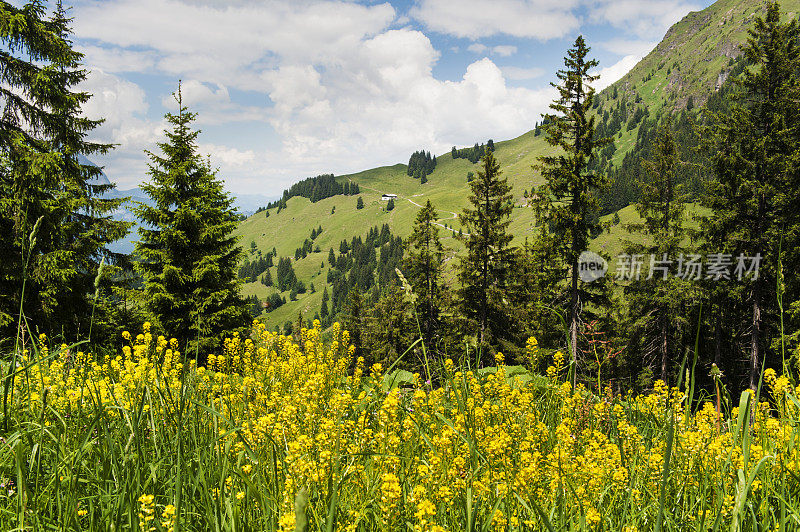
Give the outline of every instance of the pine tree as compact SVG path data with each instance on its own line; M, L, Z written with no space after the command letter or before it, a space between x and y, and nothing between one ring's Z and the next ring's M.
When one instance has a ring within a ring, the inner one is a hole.
M352 369L354 368L358 357L363 355L362 334L365 323L365 314L364 303L359 290L352 287L348 293L344 314L344 329L349 331L351 345L354 347L353 356L350 363Z
M798 117L800 111L797 74L800 63L800 50L797 43L799 31L797 20L781 23L778 3L768 3L765 16L756 19L743 50L747 68L733 95L734 105L727 112L716 116L714 125L704 134L716 180L711 186L706 201L715 214L703 223L708 241L719 242L718 235L725 235L724 248L714 252L731 254L735 261L739 255L750 257L760 256L758 274L749 276L738 284L750 307L748 321L749 337L749 384L753 389L757 387L765 350L769 344L768 331L777 319L775 290L779 247L783 246L789 262L797 265L798 241L797 188L795 158L798 151ZM789 289L797 288L796 282L790 282Z
M216 347L221 334L247 324L246 308L242 303L235 271L241 252L233 232L237 224L237 214L231 197L224 191L222 182L198 154L196 141L199 131L192 131L190 125L196 116L183 105L180 86L175 96L178 106L178 114L167 113L166 118L172 129L167 134L167 141L159 144L162 156L148 151L150 181L141 187L154 205L139 204L134 210L142 224L136 249L142 260L138 266L144 278L144 289L149 307L167 333L190 345L203 355Z
M626 256L633 257L640 256L652 261L647 267L647 275L634 280L624 289L635 316L633 327L633 341L640 344L639 352L646 358L655 354L659 362L661 379L667 383L670 360L682 354L680 333L688 324L683 309L689 296L688 281L681 278L677 269L678 259L683 253L685 196L676 182L676 168L679 162L671 121L668 119L659 127L651 149L652 159L643 161L643 174L639 183L640 199L635 206L643 222L639 224L627 224L628 231L645 235L651 244L629 244L625 250Z
M292 265L291 260L288 256L284 258L280 258L278 263L276 277L277 286L280 291L285 291L294 288L297 282L297 278Z
M406 242L406 257L404 262L409 282L416 295L417 312L420 319L423 336L426 345L429 350L434 348L434 339L438 332L442 295L442 262L444 249L439 237L439 231L435 223L438 218L438 214L429 199L417 215L412 233Z
M22 312L34 328L51 333L87 333L90 327L95 278L101 258L114 263L120 258L108 252L107 245L124 236L130 224L111 219L111 214L126 200L101 198L115 186L100 182L101 169L88 162L86 156L106 153L113 146L87 141L86 136L102 122L83 117L82 106L92 95L74 89L88 76L80 64L83 56L71 47L69 21L59 1L49 18L44 2L33 0L18 8L6 2L0 3L0 21L3 52L0 56L0 96L4 104L0 120L0 235L0 336L14 338L9 329L16 321L23 300ZM26 293L21 293L23 275L26 279ZM35 226L37 235L30 238Z
M356 206L359 210L364 208L364 204L363 200L361 196L360 195L357 199L357 204Z
M321 320L323 324L327 323L327 319L329 315L328 305L329 299L329 294L327 284L323 291L321 307L320 312Z
M564 59L565 69L556 72L561 84L552 84L559 90L559 98L549 105L558 114L548 114L544 116L546 139L550 145L560 148L562 154L539 157L540 169L546 183L536 192L545 206L543 223L549 224L562 244L565 257L571 271L568 317L572 362L576 362L581 303L581 289L578 284L578 259L581 253L587 249L590 237L600 229L596 194L607 182L603 175L589 171L590 165L596 158L598 149L609 142L595 137L595 116L589 116L595 94L589 83L598 78L589 72L598 65L597 61L586 59L590 50L580 35Z
M467 253L461 261L459 269L462 286L460 295L465 315L477 322L478 339L482 344L492 338L496 340L502 335L504 315L501 294L505 285L511 258L510 244L512 236L506 231L510 222L509 217L513 208L511 190L506 178L500 178L500 166L490 150L484 157L482 169L478 170L476 178L470 183L471 191L469 198L472 208L465 208L460 217L462 224L469 234L465 242Z
M365 363L380 362L389 367L412 346L418 337L416 324L409 299L405 295L402 288L394 281L389 286L385 287L385 291L370 308L364 322L364 327L361 340L363 344L364 352L369 358ZM424 360L421 354L421 349L416 349L407 354L403 361L403 367L425 374Z
M268 287L273 285L273 282L269 268L267 268L264 273L261 279L261 281L264 286L268 286Z
M516 315L512 332L517 336L514 347L522 347L530 336L534 336L542 347L559 345L563 340L557 315L550 309L562 307L565 301L565 295L559 284L564 280L566 270L556 237L551 233L547 224L539 224L534 238L530 243L527 239L515 257L513 274L507 292L508 306Z

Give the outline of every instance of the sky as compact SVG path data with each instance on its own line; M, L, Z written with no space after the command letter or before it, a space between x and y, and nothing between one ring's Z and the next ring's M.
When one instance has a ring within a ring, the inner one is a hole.
M496 141L513 138L533 128L554 97L555 72L563 66L563 56L578 34L583 34L599 64L597 90L620 78L659 42L668 28L690 12L705 8L711 0L399 0L395 1L287 0L74 0L71 4L75 48L83 53L88 76L80 88L94 94L83 110L91 118L105 118L105 123L90 134L92 139L118 144L112 153L95 159L121 190L131 188L147 179L147 150L156 151L166 125L164 113L178 111L174 95L180 79L184 104L197 114L198 144L232 192L273 196L300 179L324 173L342 174L407 161L412 152L421 148L437 154L492 138Z

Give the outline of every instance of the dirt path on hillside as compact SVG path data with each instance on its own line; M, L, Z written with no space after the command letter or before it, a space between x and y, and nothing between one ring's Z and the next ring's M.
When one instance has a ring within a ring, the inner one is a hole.
M455 219L458 219L458 214L452 211L443 211L451 214L452 216L448 218L439 218L434 224L440 227L450 231L456 234L459 232L454 229L446 226L440 221ZM397 199L404 199L416 206L423 209L423 206L409 198L415 197L424 196L424 194L420 193L407 197L397 195ZM359 187L364 189L373 191L378 193L383 194L380 190L365 186L359 184ZM462 236L470 236L470 234L462 232Z

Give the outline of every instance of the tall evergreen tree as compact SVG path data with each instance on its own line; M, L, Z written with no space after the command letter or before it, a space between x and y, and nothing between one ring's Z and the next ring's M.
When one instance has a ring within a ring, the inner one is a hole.
M757 386L765 349L769 344L770 328L775 325L777 318L775 287L779 248L784 237L783 248L789 250L789 257L796 258L799 228L797 214L798 194L795 162L798 151L797 131L800 109L797 73L800 66L800 49L798 45L798 22L794 19L781 24L779 5L771 2L767 6L765 16L756 18L742 52L748 67L733 94L734 104L728 112L718 115L713 126L706 135L712 166L717 179L710 189L707 200L714 213L704 224L709 241L714 241L716 234L726 234L725 248L715 252L739 256L761 256L758 273L743 280L743 296L749 301L750 315L748 319L749 344L746 350L749 360L749 384L753 389Z
M546 200L543 223L548 223L561 243L570 272L568 320L570 331L570 347L573 364L576 360L581 306L581 288L578 283L578 260L581 253L586 250L591 236L600 231L597 192L607 183L604 175L589 170L599 148L608 143L608 139L596 138L595 117L590 115L595 93L590 83L599 77L589 73L599 64L595 59L586 59L590 50L583 38L579 36L564 59L565 69L556 72L560 83L551 84L559 90L559 97L549 106L557 114L545 114L543 122L548 144L560 148L559 154L539 157L540 169L546 183L538 189L537 195Z
M350 343L354 348L353 356L350 363L352 368L355 368L358 357L363 356L362 332L365 330L365 314L364 303L360 291L355 288L351 288L347 295L343 324L345 330L349 331L350 339Z
M439 325L439 315L441 311L443 258L444 248L439 237L439 231L435 223L438 218L437 213L429 199L417 215L412 233L406 242L406 250L405 269L410 283L417 297L416 301L417 311L421 324L423 338L428 349L433 349L434 341Z
M468 234L465 241L467 253L462 259L459 267L462 286L460 293L465 315L477 322L478 339L482 344L491 338L497 340L502 334L504 313L501 299L513 253L509 247L512 237L507 231L513 207L511 189L505 178L501 178L500 165L490 150L483 158L483 167L477 173L477 177L470 183L471 191L469 198L472 208L465 208L459 218Z
M660 378L666 382L671 359L682 353L679 333L687 324L684 306L689 295L689 283L678 269L679 261L683 254L685 196L676 182L676 168L679 162L670 120L668 118L659 128L651 148L652 158L643 162L643 176L639 183L640 199L635 208L644 222L637 224L629 224L627 228L631 232L646 235L648 244L629 243L626 249L626 258L639 256L651 260L647 274L639 278L633 278L625 290L631 308L635 314L633 321L634 338L639 344L639 352L646 357L656 355L660 369ZM631 259L626 274L631 274L635 259Z
M565 297L563 290L559 289L559 284L563 282L566 271L563 258L556 238L549 230L548 224L540 224L536 228L535 238L530 241L526 240L516 257L508 293L511 310L517 315L516 324L521 330L516 331L521 338L515 345L520 348L530 336L534 336L542 346L553 346L560 345L563 339L558 318L551 309L564 307Z
M247 310L239 294L239 283L235 272L241 253L236 237L232 233L237 224L237 214L231 197L224 191L222 182L198 153L196 141L199 131L193 131L189 126L196 116L183 105L180 85L175 96L178 106L178 114L167 113L166 118L172 129L167 132L167 141L159 144L162 155L148 152L150 181L141 187L153 203L153 207L141 203L134 209L142 225L136 249L142 259L139 268L144 278L144 287L149 307L167 333L184 342L188 342L203 355L217 346L220 334L245 325L248 321Z
M365 354L371 358L366 362L381 362L387 367L396 362L399 357L408 351L418 337L416 324L409 299L404 295L402 287L396 282L392 282L370 307L363 322L363 331L361 338ZM420 349L414 349L403 358L403 367L413 371L418 371L424 375L424 362Z
M323 292L320 313L321 320L323 324L327 323L327 319L329 315L328 303L329 301L329 294L327 285L325 285Z
M0 235L0 330L6 338L14 337L9 331L21 309L34 328L51 333L87 333L90 327L95 278L101 258L116 262L106 246L127 234L129 224L112 220L111 214L125 200L101 198L114 186L101 181L102 170L87 161L86 156L106 153L113 146L89 141L85 137L102 122L82 115L82 107L92 95L75 89L88 75L80 65L83 55L72 48L70 23L59 1L49 16L44 1L33 0L18 8L6 2L0 3L0 39L4 47L0 59L0 100L3 110L0 120ZM24 297L21 292L23 276L27 279ZM35 226L36 238L29 238Z

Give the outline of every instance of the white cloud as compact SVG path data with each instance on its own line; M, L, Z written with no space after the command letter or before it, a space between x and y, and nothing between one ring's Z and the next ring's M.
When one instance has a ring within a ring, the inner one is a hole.
M504 57L509 57L518 51L517 47L512 45L498 45L491 48L481 43L472 43L467 48L468 51L477 54L483 54L490 51L494 54Z
M511 66L504 66L500 68L506 79L513 80L527 80L539 77L545 74L545 70L541 68L537 67L526 68Z
M699 10L703 7L695 3L682 0L599 0L591 4L590 11L590 17L606 22L644 39L660 38L670 26L677 22L691 11Z
M203 83L197 80L189 80L181 82L181 94L184 105L194 108L203 105L226 105L230 103L230 97L227 88L221 85L216 85L215 89L208 84ZM171 108L176 106L175 97L171 94L166 96L162 100L162 105L167 108Z
M256 153L252 150L241 150L227 146L212 144L205 144L201 143L198 147L200 153L210 156L212 164L220 167L220 171L224 174L226 170L237 170L252 164L256 159Z
M578 5L578 0L495 0L489 4L482 0L462 0L456 4L449 0L420 0L410 11L410 15L425 24L426 27L436 32L473 39L500 34L510 35L516 37L546 39L562 37L575 31L579 25L578 17L572 12Z
M91 45L87 46L79 45L76 46L76 50L84 54L83 62L94 67L110 73L129 72L144 72L153 68L156 60L156 55L152 52L127 50L116 47L105 48Z
M619 55L636 55L644 57L646 55L657 45L659 41L643 40L634 40L618 39L619 38L601 42L600 46L606 50Z
M81 84L80 89L90 92L93 96L83 107L84 114L91 118L105 117L105 126L115 128L119 127L128 117L135 115L143 115L149 109L146 100L146 95L143 89L134 83L106 73L98 68L88 73L86 80Z
M389 3L372 6L366 6L340 1L293 2L289 0L231 5L220 2L187 4L178 0L85 0L75 8L74 32L82 38L111 45L120 50L142 50L156 55L156 68L164 73L250 90L262 90L261 70L278 66L278 59L298 64L322 61L336 57L363 39L383 31L395 19L395 11Z
M88 73L87 78L78 88L92 94L92 98L83 106L84 115L91 119L104 118L104 122L89 134L91 140L116 144L116 149L106 156L96 156L94 162L107 167L106 172L112 181L117 181L120 186L134 185L144 178L146 163L143 149L152 149L163 133L164 121L154 122L146 118L148 107L144 90L136 84L96 69Z
M183 105L196 114L196 125L216 125L249 121L265 121L269 115L269 110L262 106L249 106L241 105L232 101L228 89L223 85L204 83L197 80L189 80L181 82L181 92ZM164 95L161 100L162 105L167 109L173 112L177 109L176 90Z
M593 73L601 77L592 85L598 92L621 78L637 64L643 56L629 55L624 57L611 66L600 69Z
M256 3L207 0L188 3L177 0L84 0L75 10L76 32L90 59L122 73L138 69L170 83L181 77L184 102L198 114L198 123L215 126L213 143L201 144L233 189L280 189L302 177L325 172L344 173L407 159L408 153L423 146L437 153L487 138L506 139L530 129L555 95L550 87L539 90L507 86L506 79L530 79L542 73L536 69L500 69L488 58L470 64L459 81L440 81L433 76L433 67L441 56L424 34L406 27L397 29L394 9L388 4L368 6L340 1L279 0ZM87 90L102 95L91 111L110 120L97 134L122 146L108 159L109 177L132 181L145 177L146 162L141 149L155 150L165 123L146 120L147 99L141 87L96 68L96 77ZM260 148L249 139L248 149L236 145L236 130L229 123L248 120L266 122L278 139L276 146ZM150 100L174 111L176 104L159 82L150 91ZM490 50L497 55L511 55L517 49L503 44ZM554 13L560 3L537 2Z
M456 82L435 80L430 72L435 53L428 40L421 34L404 30L380 35L367 42L362 53L354 61L354 65L365 65L361 69L349 70L347 78L333 79L323 75L321 83L341 89L316 97L298 98L296 92L284 86L295 87L293 77L275 76L275 90L269 94L281 111L271 123L284 139L284 150L293 157L319 163L326 162L336 168L355 170L378 162L387 163L404 159L410 150L424 146L436 152L446 151L452 144L470 144L484 136L503 138L518 134L531 127L552 97L551 90L537 91L507 87L500 69L488 58L470 64L462 79ZM367 70L376 57L392 53L396 58L396 65L386 59L377 73ZM320 85L308 84L309 91L321 90ZM347 83L349 77L370 82ZM279 94L292 95L284 101Z
M497 55L504 57L509 57L517 52L517 47L512 45L499 45L492 48L492 52Z

